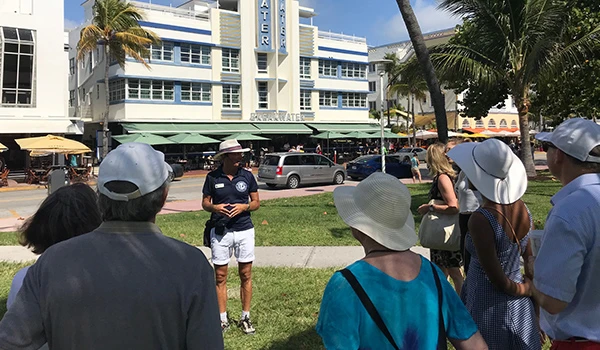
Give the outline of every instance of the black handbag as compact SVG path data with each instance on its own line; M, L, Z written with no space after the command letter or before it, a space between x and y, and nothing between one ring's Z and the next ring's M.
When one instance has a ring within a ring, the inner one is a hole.
M211 242L210 233L214 226L214 223L212 219L210 219L206 221L203 235L203 245L206 247L211 247Z
M375 323L393 347L396 350L400 349L396 343L380 315L371 300L366 293L352 272L346 268L339 271L342 275L349 283L359 298L361 302ZM447 350L446 334L442 310L443 295L441 283L438 275L432 262L430 262L433 273L438 295L438 304L439 320L438 325L439 329L438 336L438 341L437 350Z

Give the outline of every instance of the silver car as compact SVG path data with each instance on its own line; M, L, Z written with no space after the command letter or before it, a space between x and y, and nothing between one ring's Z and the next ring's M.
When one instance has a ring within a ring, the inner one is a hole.
M408 148L402 148L398 150L396 154L398 154L402 156L409 155L411 158L413 153L417 153L417 159L422 162L426 162L426 156L427 152L426 149L425 149L418 147L412 147Z
M266 154L259 168L258 175L258 181L266 183L269 187L274 188L280 185L292 189L296 188L302 184L316 184L327 183L342 184L346 177L346 172L344 167L335 164L330 160L324 156L313 153L284 152L286 153L274 153Z

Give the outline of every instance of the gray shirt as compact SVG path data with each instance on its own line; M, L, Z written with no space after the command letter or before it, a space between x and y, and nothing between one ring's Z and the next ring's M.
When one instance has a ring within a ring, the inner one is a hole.
M47 341L51 348L60 349L224 349L220 325L213 270L201 251L184 243L164 236L156 225L146 222L105 222L95 231L57 244L49 248L29 270L16 300L0 323L0 349L37 349Z

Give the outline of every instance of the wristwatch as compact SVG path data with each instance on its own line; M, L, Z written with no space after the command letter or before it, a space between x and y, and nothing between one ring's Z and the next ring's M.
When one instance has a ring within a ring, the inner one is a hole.
M434 210L433 205L429 205L429 212L434 212Z
M247 207L246 211L250 211L250 203L248 203L248 207Z

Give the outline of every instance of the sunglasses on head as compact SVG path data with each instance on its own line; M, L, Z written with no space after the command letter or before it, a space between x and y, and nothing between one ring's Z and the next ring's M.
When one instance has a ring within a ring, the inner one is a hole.
M544 152L548 152L548 149L553 148L557 148L552 143L548 142L544 142L543 141L542 146Z

